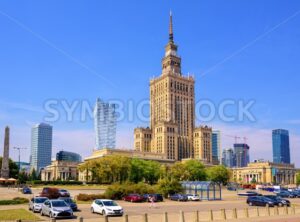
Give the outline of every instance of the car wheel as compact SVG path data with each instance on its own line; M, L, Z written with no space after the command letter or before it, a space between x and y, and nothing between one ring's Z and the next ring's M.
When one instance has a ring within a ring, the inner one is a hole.
M249 202L249 206L253 206L253 203L251 202Z
M93 213L94 215L95 212L93 207L91 207L91 213Z

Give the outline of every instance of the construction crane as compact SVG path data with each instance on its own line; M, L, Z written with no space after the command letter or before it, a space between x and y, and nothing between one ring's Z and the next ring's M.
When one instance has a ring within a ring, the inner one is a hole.
M20 166L20 150L22 149L26 149L28 148L14 147L12 148L18 150L18 163L19 171L19 173L21 169Z
M235 144L236 144L238 139L241 139L241 137L234 135L226 135L225 133L225 136L229 137L234 138Z

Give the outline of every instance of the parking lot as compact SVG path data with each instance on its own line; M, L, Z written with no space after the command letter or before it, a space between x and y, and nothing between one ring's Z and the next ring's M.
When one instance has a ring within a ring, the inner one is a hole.
M145 202L141 203L133 203L121 201L117 201L124 209L125 214L129 215L130 222L138 222L143 221L142 218L143 214L147 213L149 217L149 222L155 221L156 222L162 221L164 212L168 212L169 216L169 221L178 221L179 215L179 211L184 211L185 213L186 221L192 221L195 211L199 211L200 218L204 220L209 218L209 211L212 210L215 212L215 218L221 218L220 208L230 211L235 208L238 210L238 214L242 217L244 208L248 207L245 197L238 197L236 192L223 189L222 194L223 200L219 201L181 202L166 200L163 202L156 203L155 208L150 208L150 204ZM82 217L86 220L91 222L96 221L104 221L103 216L91 213L90 208L91 204L87 203L82 204L78 204L79 211L74 213L76 217ZM27 197L27 198L38 195L41 189L33 189L33 195L24 195L17 191L17 189L0 188L0 199L11 199L18 196ZM73 197L80 193L100 193L104 190L94 189L80 189L76 190L69 190L72 197ZM27 209L27 205L13 205L11 206L0 206L0 209L12 209L21 207ZM115 222L124 221L124 218L120 217L110 217L109 220ZM300 207L300 198L293 199L290 199L292 204L298 204ZM249 207L249 214L255 213L256 207ZM61 220L59 221L75 221L78 219L74 218L75 219ZM265 214L264 208L262 210L261 216ZM48 217L42 217L40 218L48 220ZM263 192L263 194L271 194L268 192Z

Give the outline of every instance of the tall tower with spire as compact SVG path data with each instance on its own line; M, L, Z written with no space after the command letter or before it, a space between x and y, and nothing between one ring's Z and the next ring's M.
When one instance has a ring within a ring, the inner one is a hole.
M135 130L135 150L144 151L150 150L151 152L163 154L167 159L180 160L186 158L194 158L193 141L193 134L195 118L194 111L194 78L190 76L184 76L181 71L181 59L177 52L178 46L174 43L173 22L172 13L170 13L169 22L169 37L167 45L165 47L165 54L162 60L162 72L160 76L151 80L150 83L150 113L151 119L149 128L139 128ZM151 143L148 142L151 137Z

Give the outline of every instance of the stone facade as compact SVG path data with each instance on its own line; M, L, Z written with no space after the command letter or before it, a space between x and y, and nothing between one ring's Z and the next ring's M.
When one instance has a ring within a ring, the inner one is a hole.
M8 179L9 177L9 131L10 133L9 128L10 127L6 127L5 130L4 148L3 152L3 156L1 170L1 177L5 179Z
M295 184L296 178L296 174L297 170L295 168L294 164L283 164L268 162L252 162L254 163L249 163L247 167L239 168L232 168L231 171L232 171L231 180L237 182L246 183L250 183L254 181L258 183L273 183L286 185L289 184Z
M41 171L41 180L44 181L51 181L60 180L64 181L71 180L76 180L78 177L78 171L77 169L79 162L62 161L58 161L54 160L56 161L52 161L51 165L47 166L43 169Z
M194 133L194 158L202 160L207 163L211 163L213 162L212 155L212 128L211 128L207 126L203 126L195 128Z
M180 160L188 158L194 158L194 148L195 110L195 103L194 86L195 82L193 76L184 76L181 71L181 58L177 54L177 46L174 42L173 37L172 14L170 16L169 37L169 41L165 48L165 55L162 60L162 72L160 76L151 80L150 81L150 127L146 128L136 128L134 132L134 148L138 151L147 151L164 155L165 158L175 160ZM211 152L208 157L200 156L202 153L197 157L200 159L208 159L211 163ZM207 151L212 152L211 148Z

